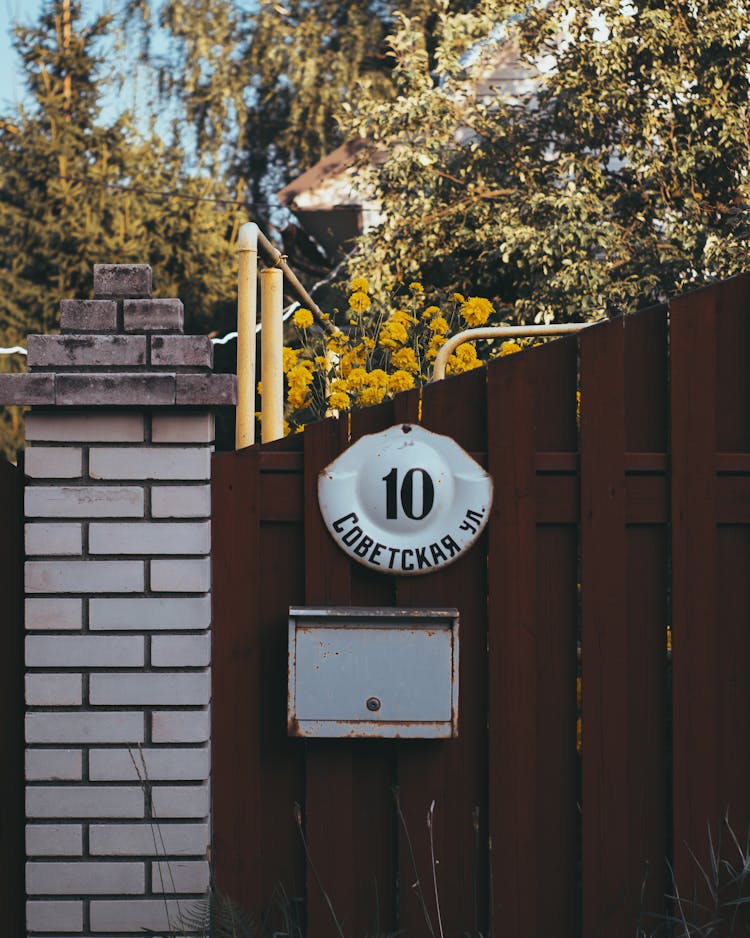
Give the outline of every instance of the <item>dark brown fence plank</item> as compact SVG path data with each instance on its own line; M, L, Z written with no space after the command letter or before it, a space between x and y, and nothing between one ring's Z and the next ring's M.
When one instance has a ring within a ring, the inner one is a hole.
M739 754L736 734L742 731L750 705L747 668L748 654L747 600L745 587L728 581L729 571L746 570L749 560L744 529L718 527L717 449L732 452L750 449L750 416L747 401L737 396L747 393L746 355L750 326L750 280L745 276L695 292L672 302L673 512L674 772L674 844L676 877L681 893L707 898L695 862L708 865L708 826L716 839L721 819L729 808L731 822L744 835L747 831L750 791L750 765L746 748ZM730 557L733 550L740 550L740 557Z
M263 912L271 915L267 922L282 931L277 902L283 892L292 902L299 902L305 896L305 868L303 848L295 822L293 809L295 803L304 804L305 766L304 743L288 737L286 725L288 636L288 608L304 603L305 565L302 519L295 523L261 523L261 549L258 557L260 590L257 605L261 668L259 705L261 719L260 772L262 784L261 851ZM296 488L295 479L287 478L287 486Z
M664 488L656 488L637 511L633 496L639 486L626 481L626 471L633 462L625 452L665 452L667 423L666 391L667 377L665 312L660 307L589 330L581 339L582 425L582 468L583 828L583 935L632 936L640 916L646 917L646 926L654 927L652 916L663 911L666 795L665 772L667 573L665 506L657 503Z
M24 903L24 809L23 660L22 597L23 593L22 500L22 472L0 457L0 602L2 610L0 617L0 743L0 842L2 846L3 874L0 880L0 897L2 901L4 930L9 936L25 934Z
M619 938L632 937L637 914L631 889L633 860L630 841L630 821L627 810L629 745L631 729L628 716L629 651L627 629L627 545L625 525L625 326L623 318L587 330L581 337L581 469L582 557L583 816L582 829L583 898L583 935L592 937L602 935Z
M720 760L717 642L713 633L716 626L716 544L714 455L716 448L716 289L706 288L671 302L672 483L673 555L673 759L674 869L681 893L691 896L700 895L703 887L689 850L705 863L709 822L714 832L722 811L717 774Z
M352 743L347 740L310 739L306 744L306 790L305 825L311 855L324 889L330 898L337 917L347 935L352 934L356 918L356 853L354 818L354 772ZM318 475L346 446L346 420L330 419L307 427L304 434L305 469L305 600L308 605L351 605L350 560L335 544L326 529L318 507L317 494ZM335 932L330 912L312 867L308 864L307 877L307 917L309 938L327 938Z
M214 866L217 886L255 917L263 911L261 839L262 826L260 653L258 603L261 586L259 562L259 462L257 449L246 455L220 454L212 460L212 523L221 536L214 538L212 555L213 655L212 727L213 731Z
M416 742L399 746L398 777L401 802L411 835L418 871L437 934L437 913L432 881L432 867L426 822L428 807L435 800L434 840L439 898L445 934L454 935L475 927L486 929L487 901L486 716L486 541L484 535L468 553L438 574L399 578L397 589L398 603L409 606L457 606L461 617L459 738L449 740ZM484 369L433 385L424 390L422 404L422 426L452 437L468 452L484 452L486 439L485 374ZM428 933L421 906L412 884L416 881L403 835L400 848L401 916L400 925L410 937L420 938ZM405 395L396 404L398 414L415 413L416 395ZM474 831L475 811L480 829Z
M629 893L632 910L637 908L646 929L651 930L664 909L668 796L667 721L668 717L666 636L668 620L668 547L669 487L666 467L650 476L631 475L627 480L627 589L626 626L628 638L628 689L629 735L628 774L630 841ZM666 454L669 446L668 347L666 308L660 305L625 319L625 444L628 452ZM651 497L641 502L639 515L633 495L639 481L654 483ZM626 457L626 468L641 467Z
M495 497L489 533L488 562L492 571L488 585L489 647L489 782L492 849L493 919L497 933L564 936L573 935L575 899L575 674L576 526L537 525L539 514L536 478L536 449L576 449L575 405L576 355L575 343L557 343L492 363L488 370L488 465L495 482ZM548 506L553 516L558 512L554 504Z
M541 933L538 920L540 915L538 861L539 855L537 754L537 670L536 585L537 563L536 540L537 515L536 492L536 412L531 355L529 351L493 363L488 369L488 467L494 481L494 498L489 530L488 561L493 571L488 584L489 703L489 769L491 858L493 890L491 915L499 930L534 938Z
M577 668L576 639L578 604L578 498L575 503L575 516L540 515L541 524L537 528L537 580L538 736L537 776L543 793L539 803L540 861L541 905L540 934L562 937L573 934L576 900L576 840L578 803L577 778L575 677ZM578 463L577 385L578 343L572 338L551 342L534 352L534 390L536 401L536 451L566 452L575 474ZM575 476L570 469L559 478L568 484ZM550 791L549 779L556 779Z

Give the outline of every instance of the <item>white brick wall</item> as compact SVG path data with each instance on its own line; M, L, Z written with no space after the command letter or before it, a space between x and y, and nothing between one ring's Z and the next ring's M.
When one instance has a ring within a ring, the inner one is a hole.
M79 523L27 523L25 527L25 544L26 554L30 556L57 555L80 556L82 552L83 538L83 526Z
M25 625L27 630L80 630L82 626L83 600L73 598L27 598L25 602Z
M145 823L141 824L91 824L89 833L91 854L102 856L203 856L210 842L209 828L207 824L188 824L159 822L159 836L155 839L153 825Z
M78 933L133 934L166 928L165 896L174 928L177 906L202 893L208 884L210 738L210 454L214 419L205 413L81 414L30 414L27 425L26 628L27 927L29 935L49 938Z
M92 448L89 454L90 466L89 471L92 479L120 480L152 479L177 480L207 480L210 476L210 451L206 446L197 448L175 447Z
M145 868L143 863L62 862L36 861L27 863L26 870L27 892L32 895L47 894L79 894L83 893L100 894L143 894L145 885Z
M46 711L34 711L27 713L25 721L27 743L138 743L144 740L143 714L139 712L110 712L77 710L72 712Z
M134 760L132 751L116 749L91 750L89 756L89 776L92 781L135 781L146 778L151 782L165 780L174 781L199 780L208 779L210 768L210 754L208 748L165 748L142 749L137 752Z
M204 630L209 627L211 614L210 597L206 596L198 598L173 598L91 599L89 603L90 614L89 627L93 630L137 630L141 631L170 630Z
M30 932L64 933L79 932L83 930L83 901L29 901L26 906L27 912L27 927Z
M82 780L82 750L64 750L36 749L28 748L25 755L25 776L28 781L61 781Z
M132 486L59 486L47 486L41 487L27 487L25 495L25 512L27 517L79 517L84 519L104 517L143 517L144 509L144 488Z
M26 829L26 851L28 856L81 856L83 852L83 828L81 824L27 824Z
M91 929L96 932L137 932L147 929L156 932L168 930L172 933L176 923L180 921L181 910L184 914L184 905L175 900L152 899L131 901L99 900L91 901Z
M154 743L192 743L203 742L209 740L210 724L210 714L208 710L199 711L193 710L173 711L154 711L151 716L151 738Z
M210 486L192 485L177 486L166 485L152 487L151 491L152 507L152 517L157 518L181 518L208 517L210 513Z

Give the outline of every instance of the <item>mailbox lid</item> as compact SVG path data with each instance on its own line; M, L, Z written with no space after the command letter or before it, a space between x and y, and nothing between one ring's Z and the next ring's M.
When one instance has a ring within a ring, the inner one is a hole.
M307 609L298 607L290 609L289 636L289 733L300 736L396 737L423 738L449 737L457 734L458 702L458 613L456 609L396 609L364 608Z

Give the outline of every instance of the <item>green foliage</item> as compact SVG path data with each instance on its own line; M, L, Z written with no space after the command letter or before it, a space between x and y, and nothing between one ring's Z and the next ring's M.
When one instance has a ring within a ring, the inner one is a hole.
M166 0L160 11L160 23L171 39L169 53L149 56L159 70L161 89L178 100L197 136L197 149L200 159L212 165L228 166L234 178L248 185L256 214L266 218L268 196L344 141L339 118L362 86L373 101L391 100L395 90L385 37L392 28L397 9L423 18L426 44L430 45L431 22L442 8L459 10L473 5L473 0L407 0L398 4L382 0L265 0L254 5L233 0ZM153 16L149 0L129 0L124 9L127 16L138 10L147 28Z
M686 4L671 0L537 5L484 3L468 14L441 13L433 25L434 53L424 53L424 20L402 17L389 40L399 95L385 102L360 95L347 123L349 131L369 137L386 161L364 165L363 172L384 206L386 221L361 242L358 261L389 282L420 276L426 284L492 297L501 316L523 322L596 318L633 309L702 282L730 275L746 267L748 251L750 117L747 61L750 53L747 2L734 0L720 6L704 0ZM502 61L526 83L501 81L479 92L482 81Z

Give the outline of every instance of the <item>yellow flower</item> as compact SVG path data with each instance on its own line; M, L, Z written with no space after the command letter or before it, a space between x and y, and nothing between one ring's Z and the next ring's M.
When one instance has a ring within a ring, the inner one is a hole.
M433 332L442 335L446 334L449 330L449 325L446 319L442 315L438 315L429 324L429 329Z
M456 348L455 353L456 357L465 365L470 365L477 361L477 355L475 347L470 343L463 343Z
M438 333L435 333L430 341L427 353L427 359L432 362L437 356L439 348L447 342L446 337Z
M363 313L370 307L371 301L368 295L364 292L360 291L355 291L349 298L349 305L351 309L358 313Z
M492 313L496 312L489 300L479 297L470 297L462 303L460 311L463 318L470 326L479 326L484 324Z
M351 282L350 288L353 293L360 292L369 293L369 283L367 279L363 277L355 277Z
M465 301L465 297L460 293L457 292L452 295L452 300L455 302L460 303L464 303Z
M282 351L283 357L283 362L282 366L285 374L297 364L300 352L300 350L284 346Z
M367 350L363 342L354 348L351 353L351 360L353 365L362 365L365 363L367 355Z
M440 314L440 308L434 305L429 305L431 306L426 307L421 316L422 319L430 319Z
M344 378L348 378L353 367L352 356L351 352L347 352L342 355L339 362L339 369Z
M375 405L381 403L385 395L385 387L374 386L364 389L360 398L360 402L365 406Z
M367 373L368 384L372 387L375 387L384 389L387 387L388 379L387 373L382 369L375 369Z
M348 392L349 388L349 384L347 380L339 378L333 380L331 387L333 392Z
M521 346L516 342L512 340L509 340L502 343L500 350L500 356L504 356L516 353L521 351Z
M408 340L408 331L402 323L394 321L389 321L382 327L378 341L381 347L395 349L405 344Z
M405 370L397 370L388 378L388 392L395 393L406 390L414 386L414 377Z
M288 402L291 408L296 410L303 409L309 401L309 394L306 387L300 386L296 386L289 389Z
M258 380L257 385L257 394L261 396L262 396L262 382Z
M349 337L344 333L336 333L336 334L329 336L327 340L327 346L330 352L334 354L341 354L349 343Z
M289 424L288 421L284 420L283 423L283 435L285 436L289 435L291 429Z
M375 342L372 338L364 337L362 341L364 346L367 351L372 351L375 347Z
M477 367L481 364L477 357L475 347L469 343L464 343L458 346L454 354L449 357L446 372L450 374L457 374L465 372Z
M419 367L414 350L410 348L403 348L393 352L392 361L396 368L401 369L407 372L414 374L418 373Z
M319 355L314 357L314 362L317 366L324 367L328 367L328 359L324 356Z
M356 390L364 387L368 380L368 374L364 368L358 367L359 368L352 369L348 376L348 385L350 389Z
M290 389L305 389L311 384L313 377L312 365L309 361L304 361L291 368L287 376L288 382Z
M350 398L348 394L342 391L335 391L328 397L328 402L330 407L335 410L347 410L350 405Z
M418 281L414 281L409 284L409 289L416 292L424 292L424 288L422 284Z
M409 313L404 310L396 310L391 316L389 321L401 324L408 327L415 323L416 321Z
M312 312L306 308L299 308L294 314L293 321L296 326L301 329L305 329L311 327L314 321Z

